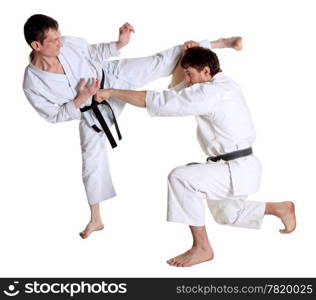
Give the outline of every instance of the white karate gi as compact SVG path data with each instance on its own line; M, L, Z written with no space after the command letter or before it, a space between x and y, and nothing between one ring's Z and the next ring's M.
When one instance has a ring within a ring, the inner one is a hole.
M101 80L102 68L105 73L105 81L104 88L136 89L160 77L170 75L181 54L181 47L177 46L151 56L142 58L107 61L110 56L115 56L119 55L114 42L90 45L83 39L72 37L62 37L63 44L58 57L66 74L58 74L42 71L30 63L26 68L24 78L23 87L26 97L38 113L46 120L53 123L77 119L81 120L79 124L83 164L82 169L82 174L88 200L91 205L116 196L112 182L106 148L106 137L103 131L97 133L90 126L94 124L101 128L91 109L83 113L75 107L73 101L77 94L77 86L81 78L97 78ZM113 98L108 100L117 118L126 103ZM108 126L113 125L108 109L105 105L98 105ZM91 105L92 97L85 105Z
M263 219L265 208L265 203L253 201L246 201L247 195L258 191L261 173L261 165L259 160L253 155L229 161L212 162L182 166L172 170L168 177L168 221L183 223L194 226L204 226L205 222L204 215L204 199L206 199L209 208L217 223L249 228L259 228ZM255 131L246 102L238 85L220 71L208 82L195 84L189 87L183 82L172 90L160 92L148 91L146 95L146 106L150 116L187 116L194 115L197 122L197 136L203 150L207 156L215 156L251 147L255 138Z

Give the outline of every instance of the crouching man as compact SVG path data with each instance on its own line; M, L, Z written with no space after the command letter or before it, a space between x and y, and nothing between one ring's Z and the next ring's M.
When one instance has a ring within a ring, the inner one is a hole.
M265 214L273 215L281 219L285 227L279 231L282 233L290 233L295 229L296 223L294 203L289 201L279 202L260 202L247 200L248 195L258 191L261 173L261 163L253 154L252 147L255 137L255 129L246 103L240 88L236 83L221 71L220 64L216 54L208 49L200 47L192 47L187 49L181 61L181 65L184 70L184 80L172 89L160 92L150 91L134 91L109 89L97 91L97 101L102 101L110 97L114 97L133 105L146 108L151 116L195 116L197 123L197 136L202 149L207 156L206 163L194 163L178 167L171 171L168 177L168 221L183 223L189 225L193 238L193 247L186 252L167 261L172 266L183 267L195 265L212 259L214 254L206 232L204 216L204 198L216 222L233 226L259 229Z

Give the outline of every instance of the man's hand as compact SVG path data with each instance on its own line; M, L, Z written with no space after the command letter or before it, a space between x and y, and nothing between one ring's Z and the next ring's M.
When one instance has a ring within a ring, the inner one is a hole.
M98 90L95 96L95 100L100 103L101 102L111 97L113 97L121 100L132 105L140 107L146 107L146 91L121 90L117 89L101 89L99 90Z
M88 98L96 94L100 87L100 81L97 79L92 79L91 83L89 84L87 84L85 79L80 79L80 81L78 85L78 94L75 100L74 101L76 108L80 107L83 104L88 100Z
M128 44L130 40L131 35L132 31L134 33L135 31L133 27L133 26L128 23L125 23L124 25L119 28L119 37L117 42L116 43L117 49L120 49Z
M105 100L106 100L111 97L110 90L111 89L100 89L96 92L95 96L95 100L100 103L101 102Z
M93 78L90 84L87 84L85 79L80 79L80 81L78 85L78 96L84 98L88 98L94 95L96 95L95 94L99 88L100 84L100 81L97 79Z
M184 52L188 49L194 47L200 46L200 44L198 42L190 40L190 41L185 42L182 46L182 51Z

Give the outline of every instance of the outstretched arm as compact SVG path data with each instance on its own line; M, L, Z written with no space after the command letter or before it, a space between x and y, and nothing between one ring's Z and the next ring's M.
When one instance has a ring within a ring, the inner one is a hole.
M110 97L114 97L132 105L139 107L145 107L151 116L179 116L204 115L213 112L214 105L216 105L222 98L221 88L214 84L204 83L197 83L178 92L171 90L166 90L161 92L151 91L143 91L123 90L109 89L99 90L95 96L97 101L100 102Z
M121 90L115 89L101 89L96 93L95 97L96 101L101 102L106 99L113 97L117 98L125 102L138 107L146 107L146 101L145 103L146 95L146 91Z

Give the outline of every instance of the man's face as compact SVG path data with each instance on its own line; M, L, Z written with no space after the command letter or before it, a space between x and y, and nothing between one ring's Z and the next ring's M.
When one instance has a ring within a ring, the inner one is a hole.
M200 83L209 81L211 78L210 71L209 67L205 67L200 71L192 67L188 67L187 69L184 69L185 78L183 79L185 80L187 84L191 85L196 83Z
M49 30L46 34L46 36L42 44L40 42L36 42L35 41L36 45L34 48L35 50L44 56L53 57L55 57L59 55L60 48L62 47L61 36L60 31L51 29L49 29Z

